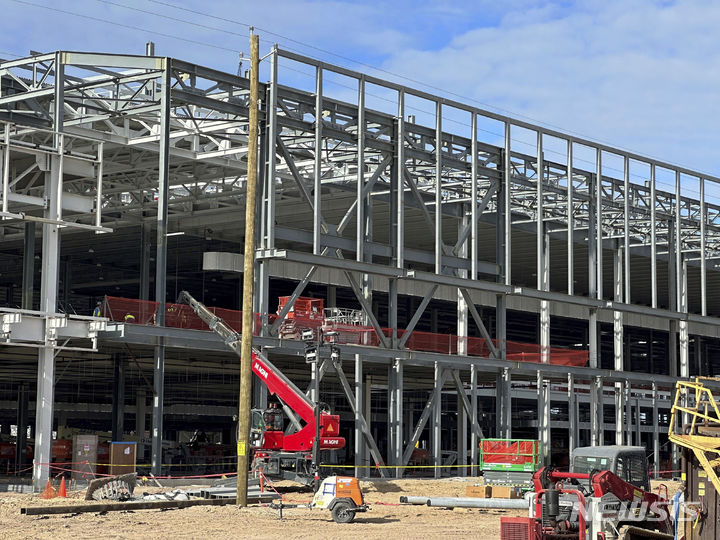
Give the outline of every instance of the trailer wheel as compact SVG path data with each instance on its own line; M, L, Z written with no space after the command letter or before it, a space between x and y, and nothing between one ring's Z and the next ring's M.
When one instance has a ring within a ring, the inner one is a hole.
M355 518L356 512L353 511L351 506L349 502L340 501L332 508L331 513L333 520L337 523L351 523Z

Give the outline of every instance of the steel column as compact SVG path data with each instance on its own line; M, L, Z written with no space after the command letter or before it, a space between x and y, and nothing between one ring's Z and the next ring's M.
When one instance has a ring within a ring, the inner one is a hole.
M504 180L502 188L503 192L503 212L505 224L504 230L505 234L505 247L503 255L504 259L504 282L507 286L511 284L512 258L511 250L512 232L511 188L512 184L511 147L511 128L510 124L507 120L504 125L504 151L503 176Z
M496 386L497 390L496 409L499 412L496 425L496 430L498 437L507 438L512 438L512 379L511 370L507 368L503 368L498 373L496 377Z
M434 372L433 405L432 442L432 461L435 466L434 473L434 478L440 478L441 474L442 456L442 388L444 380L443 368L436 362Z
M551 322L550 313L550 302L547 300L541 300L540 305L540 329L540 346L541 364L550 364L550 326ZM544 234L544 243L542 258L543 262L542 267L542 274L541 283L539 289L545 291L549 291L549 234Z
M270 60L270 79L268 97L268 102L266 106L267 145L266 160L267 167L262 190L262 211L261 215L262 223L261 235L262 239L261 246L266 249L273 249L275 245L275 205L276 195L275 190L278 128L277 123L278 79L278 47L274 45Z
M604 445L604 393L603 389L604 385L601 377L593 377L591 384L590 408L591 420L590 438L592 446Z
M551 401L550 394L550 381L543 379L542 371L537 371L537 383L538 421L538 438L541 444L542 460L545 465L550 465L551 459L551 439L550 416Z
M434 215L435 219L435 272L441 275L442 271L443 243L442 230L442 129L442 102L436 101L436 122L435 145L435 211ZM474 199L471 204L477 204Z
M404 90L398 91L398 107L396 143L396 185L397 189L395 193L391 193L391 197L394 197L394 202L395 206L391 205L391 215L390 219L391 223L395 222L394 235L392 241L395 249L394 254L394 261L397 268L404 268L404 191L405 167L405 147L404 143L405 133L405 97Z
M315 110L314 114L315 120L314 186L313 191L313 254L320 254L322 250L321 244L322 218L321 206L322 202L322 156L323 132L322 128L323 120L323 70L319 65L316 69L316 79Z
M136 394L135 431L137 436L140 440L137 446L137 459L140 460L144 459L145 455L145 445L143 441L146 437L145 433L146 429L146 410L147 400L146 391L143 389L137 389Z
M36 230L34 222L29 221L24 223L23 269L22 284L22 298L21 305L23 309L32 310L33 306L34 280L35 274L34 270L35 264L35 236Z
M707 245L706 238L706 214L705 191L705 179L700 177L699 181L700 195L700 250L700 284L701 316L707 316L707 270L706 249Z
M170 59L165 58L160 101L160 130L158 176L157 244L156 249L155 299L157 306L155 322L157 326L165 326L166 304L167 235L169 191L169 168L171 89L171 78ZM163 427L165 352L164 338L159 338L154 351L154 390L152 428L152 473L160 476L163 460L162 449Z
M27 430L29 422L28 416L29 402L29 389L27 383L22 383L18 385L16 417L17 434L16 438L15 455L15 471L20 471L25 468L26 458L27 436Z
M150 283L152 239L152 228L150 223L143 222L141 225L140 236L140 267L139 298L142 300L150 300Z
M613 339L614 369L617 373L624 371L624 360L623 353L624 349L623 320L623 313L619 311L613 311ZM615 394L616 398L615 411L616 427L615 425L616 439L616 444L623 445L624 407L624 391L622 382L615 382ZM623 287L623 248L618 245L614 252L614 271L613 275L614 281L614 300L622 303Z
M603 236L602 217L603 213L602 198L602 149L596 148L596 171L595 194L596 242L595 241L596 255L595 259L596 271L597 299L603 299Z
M567 237L567 292L570 296L574 294L574 235L575 230L574 223L574 202L573 169L573 143L571 139L567 139L567 218L568 222Z
M685 318L678 321L679 335L680 369L679 375L683 378L688 378L690 374L689 343L689 335L688 322ZM680 303L679 310L683 313L688 313L688 288L687 284L688 264L686 260L683 260L682 267L682 274L680 282Z
M569 425L568 436L568 446L570 451L579 446L579 435L577 409L577 397L574 386L574 378L572 374L568 374L568 386L567 390L568 402L568 421Z
M470 420L473 425L478 424L478 369L476 365L471 365L470 370L471 400L471 416ZM478 448L479 440L477 435L474 430L471 430L470 446L471 445L470 451L472 470L472 475L477 477L478 471Z
M124 432L125 394L125 378L127 363L127 359L123 356L117 353L113 355L113 383L112 406L112 441L122 441Z
M657 308L657 233L656 229L657 225L656 210L656 168L654 164L650 164L650 229L650 249L651 253L650 258L650 266L651 273L650 277L651 289L651 308Z
M623 389L625 412L625 440L628 445L632 445L633 437L633 425L632 402L632 397L630 383L626 381L624 385Z
M464 477L467 476L467 419L468 415L466 410L460 397L460 390L458 390L458 399L456 403L457 415L457 448L458 456L457 463L460 467L458 476Z
M631 304L631 296L630 245L630 187L629 178L630 172L629 157L625 154L623 172L624 172L623 187L624 192L623 199L624 206L623 211L623 233L624 265L624 303Z
M640 399L636 397L635 402L635 446L645 446L642 441L641 432L641 418Z
M653 450L653 464L654 478L658 478L660 467L660 462L659 449L660 445L659 438L659 415L657 397L658 391L657 384L653 382L652 385L652 402L653 442L652 446Z
M35 427L35 450L33 468L33 484L35 492L42 490L49 476L49 466L51 459L55 374L55 332L45 320L45 346L38 350L38 364ZM45 173L45 195L47 202L44 214L47 219L57 221L61 219L60 204L63 175L62 166L65 95L64 97L64 65L61 61L61 55L57 53L54 60L55 72L53 112L54 118L54 144L58 154L50 157L50 171ZM57 311L60 232L58 225L53 223L44 223L43 227L42 248L42 262L40 310L50 314Z
M38 362L35 431L35 447L33 477L34 490L39 491L43 489L49 476L49 466L51 458L55 377L55 336L54 331L46 319L45 328L46 345L38 350ZM41 297L40 310L48 313L55 313L57 309L60 233L59 227L55 224L43 224L42 251ZM46 175L45 190L48 202L45 214L48 219L59 220L56 203L59 187L59 177L62 173L59 166L59 159L53 155L51 159L51 170Z
M361 355L355 355L354 386L354 418L355 422L354 453L355 475L357 477L366 476L364 468L366 462L365 458L366 446L362 435L364 419L362 414L364 409L363 398L363 359ZM370 433L369 426L367 426L368 433Z

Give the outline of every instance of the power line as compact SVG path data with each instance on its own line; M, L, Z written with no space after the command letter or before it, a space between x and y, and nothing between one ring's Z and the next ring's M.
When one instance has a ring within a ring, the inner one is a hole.
M194 14L234 24L238 24L249 28L252 27L267 34L272 35L302 46L321 52L325 53L352 63L363 66L382 73L450 95L479 104L485 107L499 111L518 118L523 118L539 124L562 131L567 131L562 128L507 109L483 102L471 97L449 91L445 88L438 87L402 74L378 67L305 42L300 41L292 38L242 21L216 16L191 9L161 0L147 0L151 2ZM576 135L588 137L577 132Z
M500 111L517 118L523 118L539 125L544 125L550 128L556 129L569 135L575 135L610 146L615 146L611 143L575 132L505 109L485 103L473 98L431 85L419 80L415 79L350 58L326 49L309 44L269 30L255 26L254 28L268 34L296 44L328 54L352 63L364 66L376 71L380 72L465 100L471 101L486 107ZM217 49L238 53L243 51L187 38L96 17L22 0L11 0L17 3L70 15L129 29L141 31L160 36ZM240 37L248 37L248 34L243 34L222 28L214 27L126 5L109 0L95 0L103 3L163 18L177 22ZM212 15L160 0L148 0L154 3L190 13L233 24L237 24L249 28L254 26L245 22ZM523 141L516 140L522 144L530 144ZM271 41L262 39L263 42L272 43ZM490 133L498 136L502 135L488 131ZM634 152L626 147L625 151ZM293 71L306 74L298 70ZM646 157L653 159L650 155ZM293 69L286 66L286 69Z
M222 32L236 36L245 38L249 38L249 34L243 34L220 28L201 24L195 22L177 18L132 6L127 5L109 0L96 0L96 1L122 8L167 19L172 21L186 24L209 30Z
M183 41L197 45L200 45L236 53L240 53L242 51L200 41L194 40L143 28L137 26L129 25L105 19L61 9L31 2L24 0L12 0L13 2L65 14L112 25L128 29L135 30Z
M511 117L527 120L535 124L560 131L568 135L574 135L592 141L632 153L642 154L631 149L618 146L610 142L599 139L546 122L506 109L483 102L474 98L450 91L404 75L381 68L372 65L308 43L241 21L213 15L174 4L174 3L161 0L147 0L150 2L194 14L214 19L255 29L301 46L312 49L373 70L449 95L478 104L484 107L498 111ZM647 155L647 159L661 160Z

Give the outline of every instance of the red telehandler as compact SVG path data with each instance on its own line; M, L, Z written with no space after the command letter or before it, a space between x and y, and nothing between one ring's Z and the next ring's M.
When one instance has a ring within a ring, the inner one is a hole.
M270 393L280 401L284 408L252 409L251 442L253 449L253 471L262 468L264 476L290 480L307 485L312 483L314 476L312 468L312 453L316 428L315 405L297 386L257 350L252 350L252 371L267 387ZM181 291L177 303L185 303L240 357L240 335L224 321L185 291ZM339 416L322 409L319 416L319 450L336 450L345 447L345 439L339 436ZM297 431L286 435L284 428L284 418L287 414Z

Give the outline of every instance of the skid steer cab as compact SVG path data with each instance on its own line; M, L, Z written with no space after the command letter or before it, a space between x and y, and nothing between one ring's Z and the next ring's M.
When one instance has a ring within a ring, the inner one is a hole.
M351 523L355 518L356 512L366 512L369 508L364 502L364 498L357 478L353 477L337 476L331 476L324 479L319 489L315 494L311 504L311 508L324 508L329 510L334 521L338 523Z

